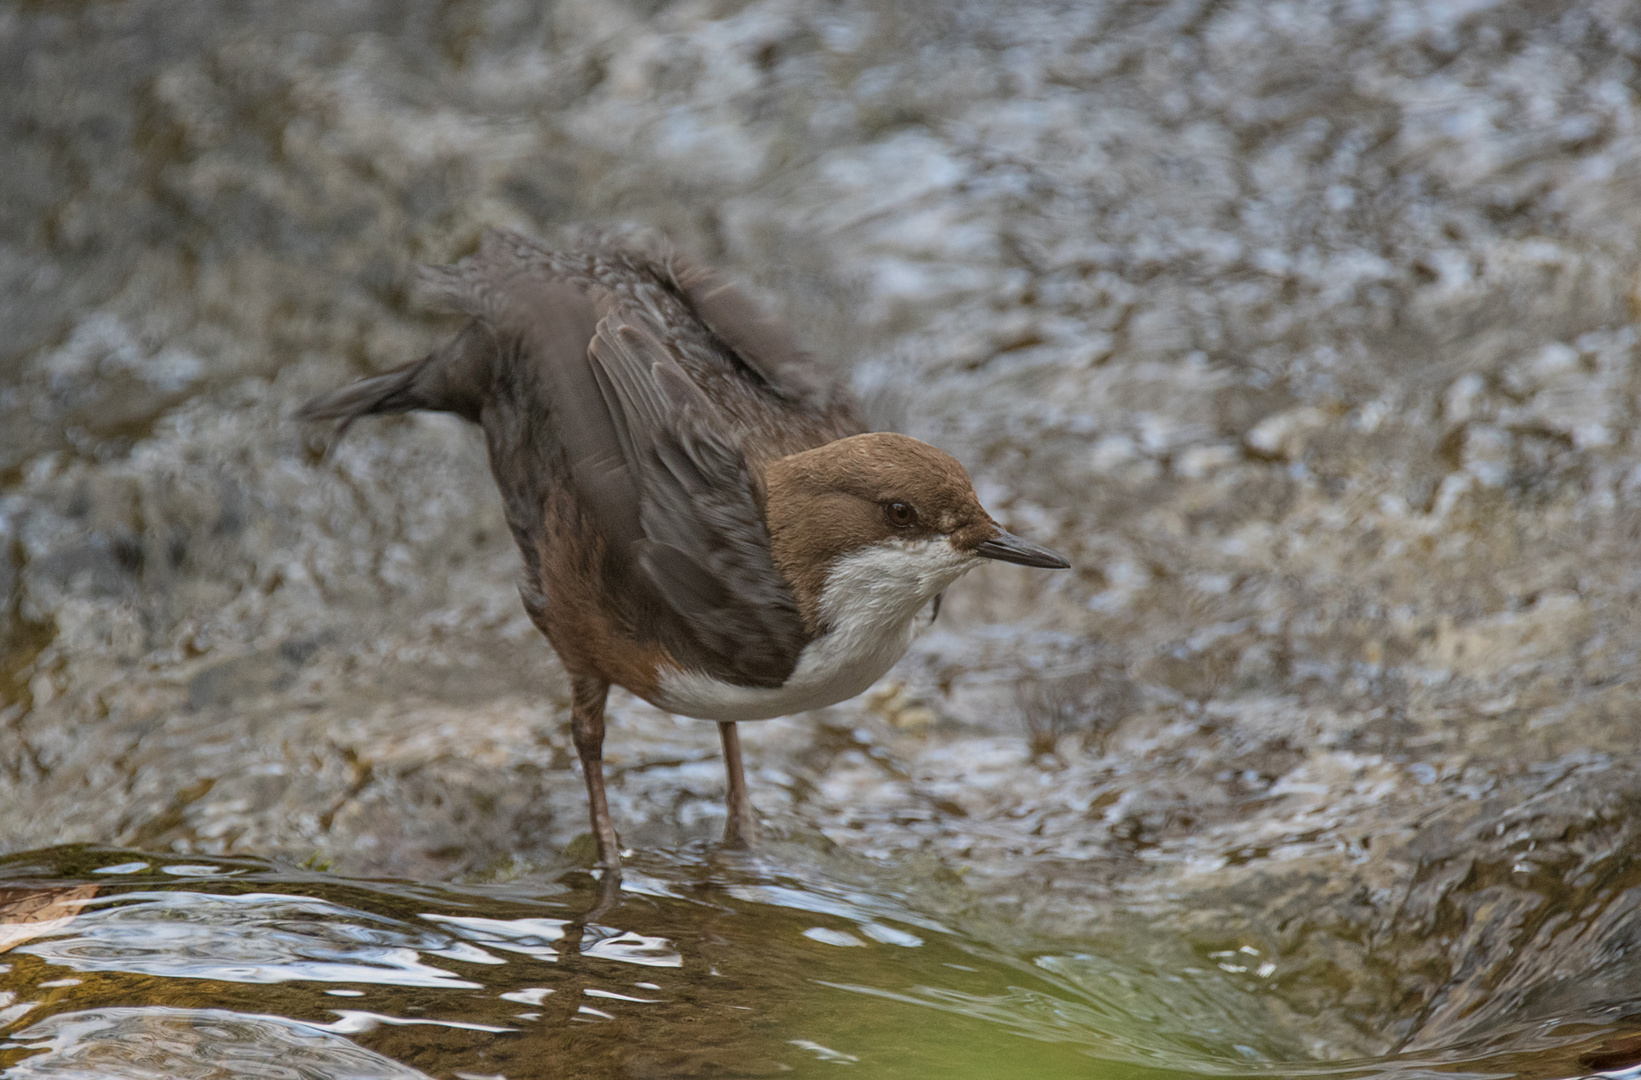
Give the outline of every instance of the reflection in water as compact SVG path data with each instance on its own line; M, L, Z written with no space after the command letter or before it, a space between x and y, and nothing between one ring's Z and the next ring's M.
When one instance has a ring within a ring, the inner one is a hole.
M184 876L123 853L67 848L0 860L8 896L71 896L80 909L38 924L0 967L0 1066L6 1077L469 1077L823 1075L843 1064L871 1077L978 1076L1346 1075L1409 1078L1426 1074L1571 1076L1592 1066L1622 1070L1634 1031L1621 1021L1641 1011L1635 961L1621 948L1583 974L1593 994L1580 1003L1550 955L1522 956L1498 973L1501 994L1471 1001L1488 1025L1460 1024L1445 1044L1431 1037L1397 1056L1328 1061L1334 1047L1307 1035L1306 986L1291 973L1313 942L1277 957L1252 946L1185 949L1199 959L1158 967L1141 957L1188 934L1162 925L1102 949L1035 949L970 913L913 909L890 881L841 883L808 869L647 855L639 887L606 904L599 885L578 874L557 882L437 886L351 880L283 869L243 859L191 866ZM1602 902L1549 922L1581 937L1634 938L1626 876L1608 874ZM1363 1000L1364 1023L1396 1024L1395 1002ZM94 897L75 878L99 882Z
M250 983L309 981L340 983L381 983L405 986L478 987L421 961L422 954L482 963L501 963L489 954L430 929L413 927L309 897L256 893L235 896L190 892L142 892L111 895L76 919L72 935L50 937L17 950L77 971L100 971Z
M494 948L552 961L559 957L554 944L562 939L568 920L535 918L505 920L468 916L456 916L427 913L422 916L426 920L447 926L456 934L468 940Z
M0 888L0 954L26 941L50 934L68 923L98 891L94 885L83 885L65 888L9 890Z
M601 925L590 924L585 928L580 955L651 967L677 968L682 966L682 958L665 938L648 936Z
M53 1015L12 1036L17 1042L42 1053L26 1058L6 1071L7 1080L33 1077L138 1080L235 1080L252 1076L265 1080L347 1077L351 1080L427 1080L426 1074L373 1052L325 1029L275 1016L238 1013L220 1009L182 1009L152 1006L94 1009Z

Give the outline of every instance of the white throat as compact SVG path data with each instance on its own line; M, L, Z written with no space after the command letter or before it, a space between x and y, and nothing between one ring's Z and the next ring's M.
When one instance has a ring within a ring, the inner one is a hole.
M861 693L890 669L903 655L917 631L928 624L919 614L947 587L981 560L978 556L955 549L946 537L907 541L891 540L861 548L834 561L819 599L819 614L828 631L806 646L791 677L781 687L765 689L732 685L696 672L667 672L659 680L654 704L669 711L698 718L726 721L765 719L831 705Z

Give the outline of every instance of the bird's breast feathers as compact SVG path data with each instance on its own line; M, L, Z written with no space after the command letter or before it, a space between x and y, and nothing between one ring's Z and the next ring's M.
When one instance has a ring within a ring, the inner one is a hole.
M826 577L819 606L827 630L806 645L791 676L779 687L763 688L734 685L699 672L675 669L659 671L652 703L671 712L704 719L731 721L767 719L828 706L859 694L884 675L905 652L917 631L929 623L921 614L943 590L980 560L974 555L956 550L944 536L921 540L884 542L863 548L835 560Z

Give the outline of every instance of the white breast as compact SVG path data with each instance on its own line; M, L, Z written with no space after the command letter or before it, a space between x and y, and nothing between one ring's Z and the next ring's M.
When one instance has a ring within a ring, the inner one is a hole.
M819 602L821 617L830 630L804 648L793 674L781 687L767 689L737 686L694 672L669 672L662 675L652 703L668 711L697 718L725 721L768 719L834 704L863 692L901 658L917 631L929 623L918 615L943 590L980 560L974 555L956 550L945 537L915 541L890 541L864 548L834 561Z

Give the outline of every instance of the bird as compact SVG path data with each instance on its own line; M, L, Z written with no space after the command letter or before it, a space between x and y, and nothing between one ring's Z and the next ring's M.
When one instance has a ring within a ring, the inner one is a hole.
M571 685L571 735L581 763L599 866L618 878L622 852L606 798L602 764L607 692L616 685L670 713L717 722L727 771L725 846L749 845L754 828L737 724L825 707L858 695L884 675L936 615L946 587L986 560L1065 570L1064 557L1007 531L982 507L964 466L946 452L903 434L868 430L853 392L741 288L656 235L586 231L554 247L512 231L489 229L473 253L451 265L421 267L414 292L424 307L467 319L458 334L423 357L317 397L298 410L301 420L336 422L334 441L362 416L424 410L451 413L481 426L508 524L523 560L522 606L562 661Z

